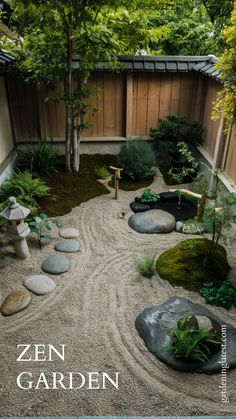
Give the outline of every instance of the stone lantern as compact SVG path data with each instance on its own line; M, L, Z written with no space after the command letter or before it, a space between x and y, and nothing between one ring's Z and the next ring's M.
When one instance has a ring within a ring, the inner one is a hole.
M16 197L9 197L9 206L3 210L0 214L0 216L7 220L8 224L7 225L7 231L10 237L13 242L17 257L21 259L25 259L30 256L30 255L26 239L26 237L30 234L30 230L27 223L26 224L25 219L30 212L30 210L22 206L16 202Z

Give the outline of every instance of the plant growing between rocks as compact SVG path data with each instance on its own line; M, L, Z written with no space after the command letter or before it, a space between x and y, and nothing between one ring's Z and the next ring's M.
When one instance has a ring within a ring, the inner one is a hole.
M160 200L160 195L153 192L151 189L147 188L142 192L142 193L140 197L137 198L137 201L143 203L151 203L158 202L159 198Z
M187 166L183 163L184 164L180 167L171 167L171 169L169 169L168 173L172 178L175 181L179 184L183 182L185 178L190 178L193 180L195 179L199 166L199 164L195 158L188 145L184 142L178 142L177 144L177 148L182 159L183 160L187 162Z
M170 329L173 341L172 343L164 346L164 349L176 358L183 359L187 361L196 361L202 363L206 362L210 358L212 349L212 345L220 345L221 343L217 338L216 334L213 330L207 331L209 330L198 329L194 326L190 326L184 327L175 326ZM188 320L188 316L182 320L182 325Z

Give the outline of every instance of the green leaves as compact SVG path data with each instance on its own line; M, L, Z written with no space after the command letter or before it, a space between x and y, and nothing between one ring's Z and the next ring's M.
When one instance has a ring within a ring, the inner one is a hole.
M198 330L196 327L184 325L184 318L181 327L176 326L170 329L172 337L172 343L168 345L164 345L164 349L174 356L176 358L180 358L193 361L202 362L206 362L209 358L211 354L212 349L212 345L220 346L220 342L217 339L214 331ZM188 321L188 315L185 320Z
M156 202L160 199L160 195L155 193L151 190L148 188L146 188L142 193L140 197L137 200L142 203L152 203Z
M43 213L41 213L33 218L28 222L31 232L37 235L38 241L40 248L42 247L42 241L51 242L53 239L50 234L52 230L52 224L54 224L57 228L61 228L61 224L58 220L54 219L53 220L49 219L47 215Z
M236 306L236 291L232 286L229 281L225 280L220 284L216 285L212 282L205 283L201 289L200 290L200 295L204 297L206 302L211 305L213 305L226 308L226 309L230 309L232 307Z

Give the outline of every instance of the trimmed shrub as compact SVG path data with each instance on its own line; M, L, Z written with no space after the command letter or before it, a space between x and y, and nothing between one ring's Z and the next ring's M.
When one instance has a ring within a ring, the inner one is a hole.
M143 179L154 176L155 173L152 171L152 167L155 163L155 159L153 150L149 143L145 140L128 140L121 148L117 161L119 166L123 168L126 174L132 179L137 179L135 180Z

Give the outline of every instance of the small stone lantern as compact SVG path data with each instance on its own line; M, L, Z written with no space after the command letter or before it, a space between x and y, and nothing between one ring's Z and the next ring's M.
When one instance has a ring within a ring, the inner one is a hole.
M30 255L27 243L26 238L30 233L30 230L27 223L26 224L25 219L30 212L30 210L22 206L16 202L16 197L9 197L9 206L2 211L0 215L2 217L8 221L7 230L9 236L13 242L17 257L21 259L25 259L30 256Z

